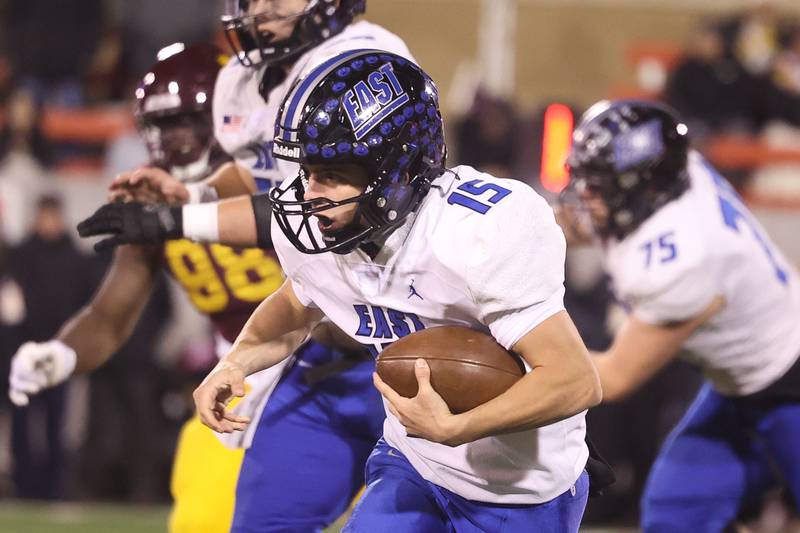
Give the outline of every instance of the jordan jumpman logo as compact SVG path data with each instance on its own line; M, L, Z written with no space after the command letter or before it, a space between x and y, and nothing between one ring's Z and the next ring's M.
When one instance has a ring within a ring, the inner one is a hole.
M424 299L417 291L414 286L414 279L412 279L410 285L409 283L409 287L410 293L409 291L408 299L409 299L413 296L417 296L420 300L424 300Z

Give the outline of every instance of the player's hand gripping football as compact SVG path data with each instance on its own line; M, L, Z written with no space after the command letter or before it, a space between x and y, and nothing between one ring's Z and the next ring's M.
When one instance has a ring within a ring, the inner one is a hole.
M119 201L101 206L95 213L80 223L77 228L80 236L85 238L95 236L107 235L107 237L94 245L94 249L98 252L124 244L159 244L168 240L182 237L182 221L180 207L172 207L162 204L145 204L137 202L124 203Z
M373 373L374 385L388 402L388 408L406 429L407 434L412 437L417 437L451 446L457 446L464 443L460 436L460 416L452 414L445 401L433 388L430 381L430 368L427 362L420 358L415 361L414 370L418 385L418 394L412 398L406 398L400 395L382 380L377 373Z
M245 374L241 367L234 363L226 361L220 361L193 393L196 410L202 423L215 431L222 433L230 433L244 430L251 421L250 417L237 415L226 407L234 397L243 397L245 393Z
M12 358L9 380L9 397L16 406L26 406L29 402L29 396L39 393L42 389L58 385L66 380L75 369L77 357L74 350L60 341L55 340L42 343L28 342L22 345Z
M182 182L165 171L156 167L144 167L134 171L123 173L116 177L109 187L109 202L121 201L128 202L133 201L147 203L162 203L182 205L188 202L190 197L188 189Z

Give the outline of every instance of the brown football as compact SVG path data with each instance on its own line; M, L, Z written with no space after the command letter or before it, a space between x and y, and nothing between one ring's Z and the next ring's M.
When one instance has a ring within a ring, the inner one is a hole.
M377 359L377 371L382 380L404 397L414 397L419 390L414 370L416 358L424 358L430 366L432 386L444 399L453 413L465 412L498 396L514 384L524 373L524 368L519 358L503 348L489 335L466 327L446 326L422 330L399 339L381 352Z

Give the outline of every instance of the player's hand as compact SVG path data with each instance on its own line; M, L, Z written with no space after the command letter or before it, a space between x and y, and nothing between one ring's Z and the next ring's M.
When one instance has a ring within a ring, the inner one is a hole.
M230 401L235 397L243 397L245 393L245 373L239 365L226 361L221 361L211 372L193 393L196 410L202 423L215 431L222 433L230 433L244 430L251 421L250 417L237 415L227 408Z
M380 379L377 373L373 373L374 385L387 401L388 408L406 429L408 436L417 437L451 446L456 446L463 443L459 435L459 415L453 415L443 398L432 388L430 381L430 368L427 362L421 358L416 360L414 369L418 384L418 394L412 398L406 398L400 395Z
M93 236L108 235L108 237L95 244L94 249L98 252L124 244L159 244L171 239L181 238L183 234L181 208L168 206L163 204L144 204L137 202L124 203L119 201L101 206L92 216L79 223L78 228L79 235L84 238Z
M109 187L109 202L123 201L128 202L133 201L145 203L164 203L174 205L181 205L187 203L190 197L188 189L182 182L165 171L156 167L144 167L134 171L123 173L116 177Z
M65 381L75 369L77 358L75 351L61 341L54 340L42 343L27 342L20 347L12 359L9 381L9 397L16 406L26 406L29 402L29 396L36 394L44 388L55 386Z

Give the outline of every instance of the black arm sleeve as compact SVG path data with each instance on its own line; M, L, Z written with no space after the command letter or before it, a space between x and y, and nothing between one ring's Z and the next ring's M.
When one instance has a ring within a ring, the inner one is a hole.
M251 201L256 223L257 243L260 248L269 249L273 248L270 229L271 227L271 208L268 193L263 193L251 196Z

